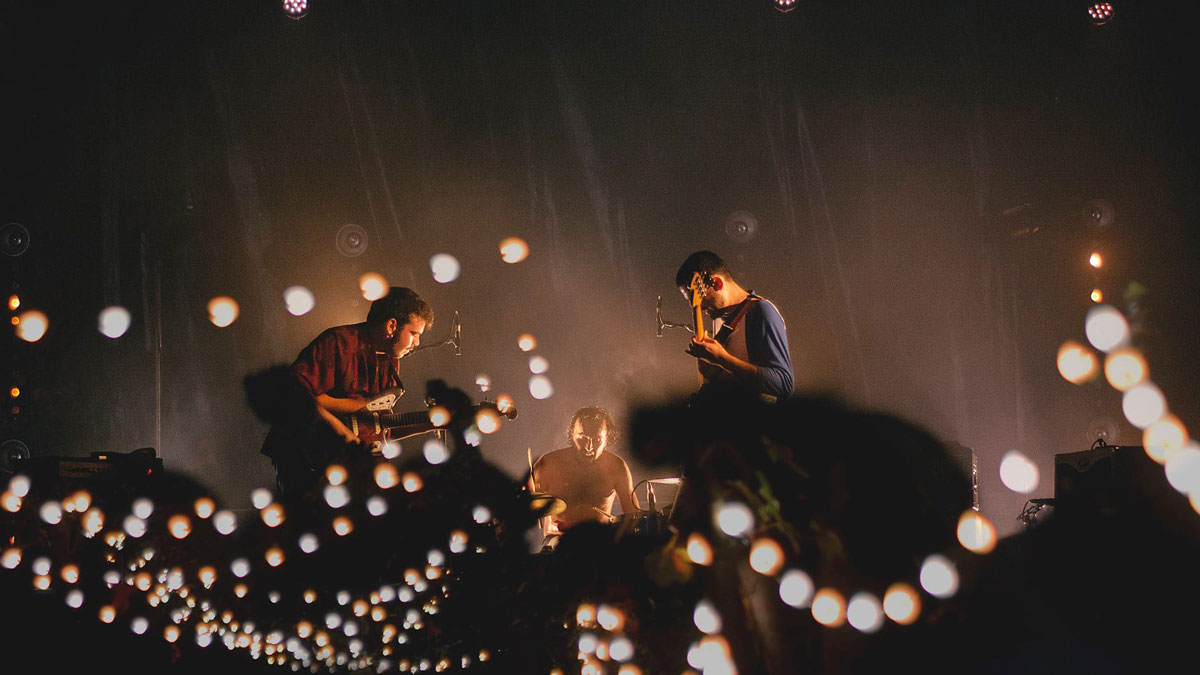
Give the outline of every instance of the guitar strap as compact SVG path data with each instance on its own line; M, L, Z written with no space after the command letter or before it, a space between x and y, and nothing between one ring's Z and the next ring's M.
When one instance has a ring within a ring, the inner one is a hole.
M723 323L714 339L724 346L733 332L737 329L749 308L752 302L758 300L759 296L750 291L748 296L738 305L729 321Z

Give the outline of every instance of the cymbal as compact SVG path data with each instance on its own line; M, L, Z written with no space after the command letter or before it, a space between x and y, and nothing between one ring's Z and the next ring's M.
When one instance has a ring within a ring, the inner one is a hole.
M566 503L561 499L549 494L541 493L529 493L530 505L530 509L543 515L555 515L563 512L566 508Z

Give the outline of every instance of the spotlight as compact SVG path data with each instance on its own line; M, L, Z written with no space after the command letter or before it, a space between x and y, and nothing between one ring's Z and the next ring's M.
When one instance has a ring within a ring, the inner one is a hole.
M282 6L285 13L288 17L298 21L307 15L308 4L307 0L283 0Z
M1092 23L1098 26L1104 25L1112 19L1114 12L1113 5L1108 2L1098 2L1088 6L1087 13Z
M772 3L775 9L783 13L791 12L796 6L796 0L772 0Z
M357 257L366 251L368 244L368 238L366 230L357 224L346 224L339 229L335 237L335 244L339 252L345 257ZM296 20L303 16L295 16ZM305 9L308 3L304 2Z
M754 235L758 233L758 219L748 211L733 211L725 221L725 236L740 244L744 244L754 238Z

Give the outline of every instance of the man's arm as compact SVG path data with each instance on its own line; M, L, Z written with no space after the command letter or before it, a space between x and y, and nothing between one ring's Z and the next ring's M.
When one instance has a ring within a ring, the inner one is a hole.
M614 488L618 497L623 513L630 514L640 511L641 509L636 496L633 492L633 486L631 473L627 463L615 455L611 455L619 462L614 468Z
M761 391L779 398L786 398L792 395L794 388L794 378L787 339L786 326L782 317L770 301L761 298L749 309L745 318L746 344L749 357L757 366L755 378Z

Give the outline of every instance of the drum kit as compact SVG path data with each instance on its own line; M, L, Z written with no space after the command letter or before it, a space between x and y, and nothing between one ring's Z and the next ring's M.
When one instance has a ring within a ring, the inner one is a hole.
M634 493L644 484L646 488L646 496L643 510L615 515L596 508L597 513L603 517L603 522L616 526L618 539L626 535L649 537L658 537L666 534L672 510L683 482L679 476L643 480L635 486ZM540 518L560 514L566 509L566 503L562 499L546 493L529 492L526 497L529 509ZM674 486L676 489L670 502L660 510L654 485Z

